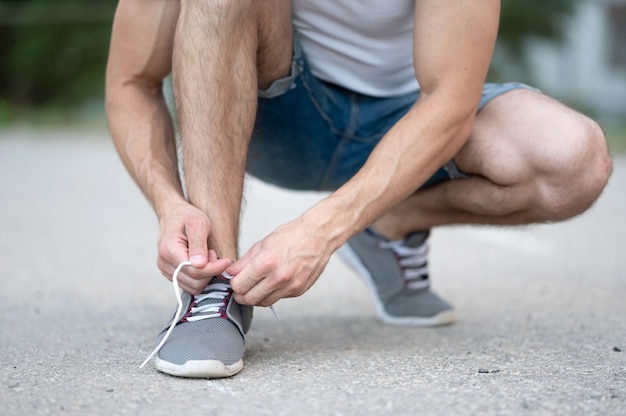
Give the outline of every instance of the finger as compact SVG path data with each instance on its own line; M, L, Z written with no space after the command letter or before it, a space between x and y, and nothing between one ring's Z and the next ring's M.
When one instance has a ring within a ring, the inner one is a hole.
M213 269L213 274L221 274L234 264L234 261L229 258L225 257L223 258L219 258L214 250L210 248L209 252L209 265L212 265Z
M242 294L237 293L233 288L235 299L239 304L254 306L259 305L259 303L267 297L269 293L273 293L274 290L262 284L268 279L260 279L255 286L246 292ZM235 278L239 280L239 277Z
M170 279L171 282L174 269L171 265L160 256L159 256L157 261L157 265L163 276L165 276L169 281Z
M276 303L280 300L286 297L291 297L289 296L282 295L280 291L275 291L270 294L264 299L258 302L255 306L268 307L270 307Z
M188 251L189 260L194 268L201 269L205 267L209 260L208 245L207 241L210 231L210 226L209 221L203 218L196 217L189 220L185 223L185 233L187 237Z
M176 262L172 263L166 260L159 256L157 263L157 265L162 274L169 280L171 281L173 277L173 273L180 263L181 262ZM179 273L179 279L184 276L188 278L197 280L206 277L206 276L200 274L198 270L190 266L188 267L184 267Z
M217 259L217 257L214 253L214 261L210 262L202 269L198 269L192 266L186 267L180 272L180 277L184 276L188 279L191 279L207 283L212 277L219 275L232 265L232 260L227 258ZM157 264L162 273L168 280L172 281L172 274L180 262L175 264L172 264L162 258L159 258ZM183 281L186 279L180 279Z
M288 296L299 289L296 282L288 272L277 270L265 261L262 265L270 267L265 271L259 270L248 276L247 273L255 264L254 262L247 268L242 271L235 279L238 283L243 279L247 279L242 285L253 283L252 287L244 292L237 292L234 285L233 290L240 301L245 304L252 305L269 306L280 298Z
M253 294L251 290L249 293L243 296L237 295L235 293L235 299L238 303L243 304L254 306L268 307L271 306L279 300L285 297L282 290L278 289L266 295L262 295L261 291L259 295Z
M254 260L260 251L261 248L259 244L256 244L250 249L230 267L226 270L230 275L236 276Z
M232 265L232 261L227 258L222 258L224 259L219 259L213 262L209 262L200 272L205 276L216 276L221 274L225 271Z
M185 269L193 269L190 267L186 267L181 270L177 276L177 282L180 289L192 295L197 295L201 293L204 289L212 277L199 278L197 277L191 276L183 271ZM173 281L173 275L174 269L168 268L168 272L161 272L171 281Z
M261 306L266 307L270 306L279 300L286 297L292 297L297 295L292 293L292 289L290 285L286 285L276 282L273 278L267 277L258 282L256 285L243 295L235 294L235 299L238 303L256 306Z
M219 259L215 250L211 249L209 249L208 252L208 261L210 262L214 262L218 260Z
M287 274L282 274L282 277L276 278L266 278L251 290L244 297L250 295L250 299L245 299L251 301L257 306L269 307L281 299L302 296L311 286L315 282L309 279L304 280L293 278L289 278Z
M242 296L247 295L248 293L265 279L273 268L267 261L260 261L256 260L251 262L237 275L231 280L231 286L234 292ZM257 301L265 297L267 290L264 290L263 295L256 295L244 303L252 305ZM264 289L262 285L260 289ZM257 292L253 292L254 295Z
M171 274L180 262L188 260L188 251L187 244L174 238L169 238L165 237L159 242L158 253L158 266L166 276L171 279Z

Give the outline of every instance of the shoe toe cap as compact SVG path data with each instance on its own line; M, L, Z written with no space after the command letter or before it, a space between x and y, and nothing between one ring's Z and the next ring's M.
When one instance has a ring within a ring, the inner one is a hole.
M390 315L401 317L410 317L414 316L427 318L436 316L444 312L453 311L453 306L433 292L429 290L407 291L405 290L392 299L392 301L388 302L385 308Z
M232 323L225 319L208 319L199 321L180 323L175 327L167 341L162 347L158 354L158 359L177 365L182 365L189 361L219 361L226 365L230 365L242 359L245 347L245 342L238 329Z

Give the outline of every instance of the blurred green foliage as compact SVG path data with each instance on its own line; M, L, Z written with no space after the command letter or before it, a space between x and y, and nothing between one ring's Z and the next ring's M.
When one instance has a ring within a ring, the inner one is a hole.
M561 25L565 17L571 15L577 5L578 0L503 0L502 4L499 34L499 41L509 54L518 60L522 58L524 40L529 36L535 36L558 41L562 39L563 34Z
M101 99L103 92L103 82L113 15L117 0L100 0L93 2L51 0L0 1L0 123L9 121L23 114L41 108L70 108L91 99Z
M102 100L105 69L112 21L117 0L99 0L94 2L71 0L0 0L0 124L12 121L22 115L47 109L54 112L69 112L91 100ZM531 35L557 39L561 36L559 20L571 12L575 5L575 0L503 0L499 42L511 56L520 59L524 37Z
M605 133L610 150L614 154L622 154L626 153L626 124L622 123L614 123L604 126Z

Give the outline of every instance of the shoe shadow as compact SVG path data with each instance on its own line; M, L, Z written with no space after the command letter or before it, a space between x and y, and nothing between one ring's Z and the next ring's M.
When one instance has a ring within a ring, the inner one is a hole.
M247 338L247 347L244 359L248 367L271 365L300 365L303 361L310 362L312 357L342 361L342 355L349 357L354 353L375 355L381 352L389 354L398 354L413 353L417 350L440 347L451 336L454 326L445 326L430 328L385 325L374 317L344 316L317 316L311 317L293 317L279 322L263 319L254 322Z

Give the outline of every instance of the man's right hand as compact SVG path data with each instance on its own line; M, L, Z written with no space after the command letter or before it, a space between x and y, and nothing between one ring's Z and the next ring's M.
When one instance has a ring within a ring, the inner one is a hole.
M164 276L171 280L174 271L178 264L188 260L192 263L192 267L183 268L178 277L178 283L181 289L193 295L199 294L205 287L212 277L221 273L233 264L230 258L218 259L216 252L208 247L208 240L211 230L211 223L206 214L188 203L180 203L160 218L160 230L158 246L158 266Z

